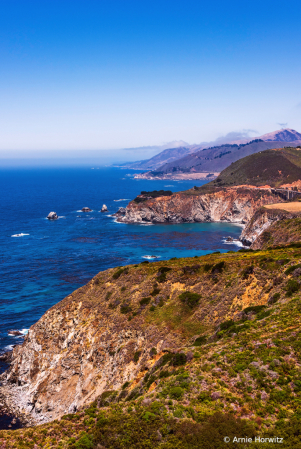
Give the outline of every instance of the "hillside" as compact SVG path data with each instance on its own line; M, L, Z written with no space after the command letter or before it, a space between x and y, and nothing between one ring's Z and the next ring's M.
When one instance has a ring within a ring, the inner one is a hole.
M265 251L229 253L135 265L107 270L52 308L32 327L22 346L15 347L11 368L2 379L2 391L7 389L24 410L36 419L56 420L33 428L0 432L0 443L4 448L135 449L154 448L175 449L217 449L230 446L222 442L224 437L270 438L283 437L282 448L300 448L301 335L300 330L300 245L295 245ZM253 443L252 447L275 447L274 442L271 446Z
M233 163L220 173L219 177L210 183L211 186L227 187L244 184L258 186L268 185L274 187L278 187L283 184L290 184L301 179L301 150L293 148L284 148L280 150L268 150L245 157Z

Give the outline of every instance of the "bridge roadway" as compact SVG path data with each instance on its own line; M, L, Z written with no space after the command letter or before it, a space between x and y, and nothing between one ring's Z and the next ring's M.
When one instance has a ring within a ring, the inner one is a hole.
M301 192L295 190L283 189L277 189L271 188L271 192L279 196L283 199L285 200L289 200L297 198L301 198Z

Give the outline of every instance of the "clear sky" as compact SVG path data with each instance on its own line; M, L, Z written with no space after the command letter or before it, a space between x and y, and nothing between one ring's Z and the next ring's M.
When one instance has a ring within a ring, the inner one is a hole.
M255 131L251 135L258 135L287 126L301 132L301 37L300 30L301 2L293 0L282 1L258 0L249 1L235 0L138 0L0 0L0 156L10 151L21 150L24 155L33 150L107 150L148 145L160 145L166 142L178 140L194 143L213 140L232 131L238 132Z

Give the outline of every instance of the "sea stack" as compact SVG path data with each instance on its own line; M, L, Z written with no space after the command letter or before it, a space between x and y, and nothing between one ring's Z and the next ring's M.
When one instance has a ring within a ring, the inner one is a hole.
M55 220L58 219L58 216L56 212L50 212L47 217L47 219L51 220Z
M89 212L92 210L88 207L84 207L80 210L83 212Z
M108 210L107 206L104 204L103 205L101 209L101 212L107 212Z

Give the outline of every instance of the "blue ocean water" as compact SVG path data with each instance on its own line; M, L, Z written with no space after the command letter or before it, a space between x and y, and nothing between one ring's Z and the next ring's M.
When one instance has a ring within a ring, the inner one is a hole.
M222 251L237 250L238 246L222 243L226 236L238 237L241 231L239 226L221 223L158 225L134 225L117 223L110 214L116 212L120 206L124 206L142 190L162 189L176 191L185 190L195 185L202 185L201 181L159 181L135 180L130 172L119 168L104 167L99 169L80 168L0 169L0 187L1 205L0 228L0 350L4 351L21 342L22 338L8 335L9 329L26 330L42 316L45 311L75 289L84 284L100 271L112 267L141 262L144 255L156 255L162 259L199 255L218 250ZM50 211L56 211L60 218L55 221L48 221L46 217ZM99 212L104 202L108 207L108 214ZM85 206L91 207L92 212L86 213L78 212ZM21 233L26 234L21 237L12 237Z

